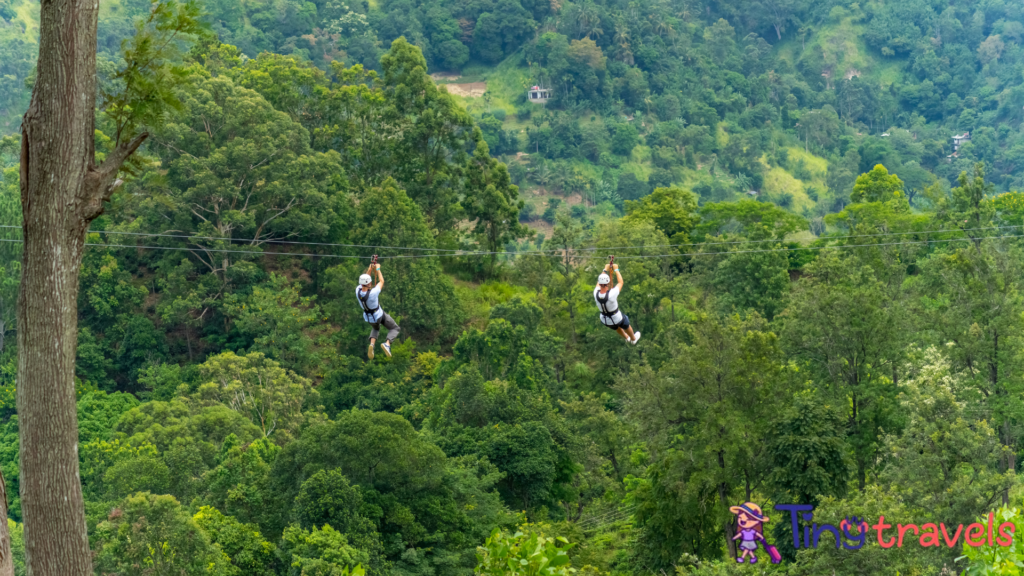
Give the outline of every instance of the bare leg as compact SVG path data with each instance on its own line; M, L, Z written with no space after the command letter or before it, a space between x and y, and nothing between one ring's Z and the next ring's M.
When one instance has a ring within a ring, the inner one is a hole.
M631 341L635 338L634 333L632 326L630 326L626 328L626 330L628 334L627 339Z
M370 338L369 342L371 347L375 345L376 341L376 338Z
M633 340L631 338L626 332L623 328L616 328L616 330L622 337L628 341L629 341Z

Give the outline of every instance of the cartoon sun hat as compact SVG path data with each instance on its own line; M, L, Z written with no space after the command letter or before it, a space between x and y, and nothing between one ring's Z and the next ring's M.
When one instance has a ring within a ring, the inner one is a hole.
M362 274L359 278L359 284L362 286L368 286L372 281L371 276L367 274Z
M606 273L601 273L598 278L598 283L601 284L606 284L610 283L610 276Z
M766 523L770 521L769 517L764 516L760 507L756 503L748 502L738 506L730 507L730 512L735 514L744 513L757 521Z

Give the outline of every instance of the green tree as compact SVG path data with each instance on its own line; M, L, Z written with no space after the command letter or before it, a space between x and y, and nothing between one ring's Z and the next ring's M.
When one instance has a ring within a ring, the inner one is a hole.
M903 197L904 183L894 174L890 175L887 169L879 163L869 172L857 177L850 197L852 202L858 203L863 202L882 202Z
M200 373L208 382L200 386L196 395L206 401L212 400L222 402L247 418L261 430L264 438L271 438L283 445L295 436L306 420L303 410L307 405L317 406L319 395L313 389L309 380L283 368L257 351L241 357L229 351L209 359L199 367Z
M849 469L843 417L840 411L812 393L806 392L795 395L793 402L774 423L767 449L767 458L770 471L768 483L774 493L772 498L775 502L817 505L823 497L844 497L847 491ZM796 559L796 551L792 542L790 523L783 521L774 525L775 545L790 562Z
M105 573L131 573L143 567L154 573L196 575L206 574L227 575L238 574L221 548L213 544L205 533L173 497L141 493L126 498L110 513L109 517L97 526L94 542L96 569Z
M444 452L425 435L420 434L401 415L363 410L339 413L335 421L312 425L303 431L302 436L285 447L275 461L271 476L273 492L285 516L291 508L304 480L320 470L338 469L351 483L358 485L367 504L363 509L376 524L383 543L395 543L386 547L386 559L394 564L396 570L436 570L443 566L467 566L471 560L474 540L481 530L488 531L494 526L474 526L471 520L475 505L491 511L498 497L493 491L493 469L467 475L463 469L457 476ZM266 516L267 523L279 523L282 519ZM456 478L460 479L460 486L452 485Z
M631 223L650 219L674 244L685 244L690 242L689 234L698 223L697 209L698 199L694 193L680 188L670 188L658 187L650 194L636 201L626 200L625 205L626 216L623 221Z
M319 308L314 303L316 298L300 296L300 285L274 273L266 283L254 287L250 295L227 294L224 298L224 312L234 323L239 332L253 341L252 350L268 355L288 367L308 374L320 363L310 333L320 318Z
M463 215L458 199L460 184L458 168L467 162L466 145L473 137L472 119L447 91L438 88L426 72L427 66L420 49L399 37L381 59L382 79L380 84L387 102L383 117L393 128L387 132L394 134L393 151L390 156L392 163L386 174L394 175L427 217L436 236L449 236ZM377 178L371 184L380 186L385 178Z
M148 14L137 22L135 33L122 42L119 61L125 64L114 72L112 90L97 85L98 6L63 0L39 7L39 54L30 103L21 124L20 179L24 243L18 311L18 411L26 417L19 430L22 435L21 467L27 568L30 573L84 576L92 571L79 470L74 375L78 329L76 311L80 272L87 230L124 180L117 178L124 165L148 137L146 127L159 125L177 104L173 88L182 80L181 50L205 30L198 3L153 2ZM97 151L97 120L109 137ZM97 116L97 92L103 95Z
M228 435L211 461L216 465L205 477L207 490L203 497L203 501L229 514L240 521L249 524L257 524L268 534L281 529L273 524L289 511L285 509L278 510L271 507L278 504L275 493L271 489L271 469L281 449L265 437L244 445L238 436Z
M255 525L246 525L210 506L202 506L193 517L193 521L209 538L211 543L219 547L231 560L232 565L242 574L257 576L272 576L278 573L275 569L278 563L275 553L277 548L272 543L265 540Z
M796 396L793 403L775 423L768 446L768 457L771 463L770 483L778 493L774 500L789 502L814 504L823 496L845 496L848 473L845 451L842 414L834 407L807 393Z
M489 157L487 143L478 137L467 180L467 193L462 202L468 219L476 221L473 230L481 239L490 252L491 270L492 274L497 256L496 252L504 248L506 244L527 236L532 230L519 223L518 216L524 205L523 201L519 200L518 187L512 184L506 166Z
M805 220L789 211L768 203L751 200L741 200L736 202L709 202L700 207L700 221L694 233L695 238L719 236L729 231L751 240L784 240L788 235L799 231L808 225Z
M984 180L984 173L978 165L972 179L961 173L959 185L939 202L938 219L948 227L963 230L957 237L969 240L969 244L955 243L935 252L921 262L920 288L935 296L922 302L926 321L942 343L953 343L949 350L955 369L968 371L971 382L986 399L986 407L991 410L1003 444L1015 452L1020 434L1019 407L1020 379L1014 376L1024 358L1007 349L1007 342L1017 342L1021 337L1019 317L1024 308L1016 279L1024 275L1020 265L1020 246L1014 239L988 238L984 228L993 225L996 203L988 197L992 186ZM1015 457L1007 454L1003 470L1015 468ZM1004 504L1008 504L1009 494L1004 493Z
M770 438L769 421L783 407L785 375L778 339L759 316L718 318L702 315L687 327L687 344L681 344L673 354L674 360L657 371L645 366L633 370L617 387L624 394L625 415L651 450L659 455L648 469L646 481L653 486L637 493L639 507L636 513L644 559L651 567L674 563L681 550L714 557L727 545L731 557L735 557L732 518L728 509L737 501L750 501L753 488L765 479L766 472L759 462L763 443ZM677 520L666 522L686 502L696 501L712 508L698 515L718 541L701 543L701 538L691 532L701 526L680 526ZM681 492L661 491L656 486L676 485L686 486Z
M383 549L379 535L373 522L360 513L365 502L359 488L351 485L347 478L337 469L319 471L303 482L295 501L295 513L299 520L301 527L307 529L329 526L341 533L356 548L367 554L367 558L362 561L371 574L384 574L386 568L383 558Z
M753 309L770 321L786 307L790 281L789 270L790 264L787 252L782 246L754 242L736 245L734 253L730 254L718 264L713 274L712 283L722 295L722 303L726 306L733 306L740 310Z
M330 526L326 525L321 528L314 528L309 531L293 526L286 528L283 534L282 550L289 560L289 576L363 576L365 573L360 563L365 554L349 545L345 537Z
M616 154L628 156L639 142L639 135L635 126L631 123L618 123L611 129L611 150Z
M557 222L551 239L545 243L545 247L552 247L562 252L549 257L550 266L556 271L548 280L548 289L552 298L564 304L568 317L568 327L574 344L577 338L576 318L578 305L576 292L581 285L581 277L587 254L582 250L587 234L580 223L573 220L567 210L561 210L556 214Z
M339 155L335 152L317 153L310 149L308 132L286 114L278 111L257 92L237 85L228 76L204 77L196 74L188 87L177 92L185 113L160 131L161 159L167 168L167 188L154 195L149 218L165 215L185 234L200 237L189 243L192 254L209 272L216 273L225 281L234 256L219 250L240 250L258 253L268 241L295 237L321 239L328 233L333 211L332 198L345 184Z
M848 441L853 452L859 486L862 490L867 482L867 475L879 448L879 434L882 429L894 429L898 423L895 413L895 383L906 337L907 313L905 302L887 298L885 287L870 267L861 265L856 258L842 256L838 250L824 251L806 269L806 274L793 289L790 307L780 316L783 326L781 333L789 356L808 367L811 376L831 394L835 404L848 407Z
M899 401L908 418L906 425L900 434L887 434L882 452L885 464L878 479L892 491L906 490L907 503L927 513L932 521L953 524L985 512L1017 482L1015 470L1000 469L1005 462L1010 449L1001 442L994 424L978 417L968 409L965 400L977 396L960 376L953 373L949 362L937 348L928 348L915 360L918 372L901 383ZM940 474L926 474L925 470L941 470Z

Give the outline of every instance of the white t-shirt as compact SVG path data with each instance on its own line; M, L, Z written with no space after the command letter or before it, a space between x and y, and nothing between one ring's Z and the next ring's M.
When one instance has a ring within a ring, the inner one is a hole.
M356 286L356 295L360 305L360 308L364 310L362 314L364 321L371 323L379 323L384 313L379 304L379 297L381 290L377 287L370 289L364 304L362 297L363 295L361 287ZM376 310L372 315L365 312L366 309L372 310L376 308Z
M617 298L620 292L617 287L610 288L604 295L600 295L600 288L596 287L594 291L594 297L600 311L600 317L603 324L611 326L617 325L622 322L622 312L618 310ZM616 312L610 317L606 316L604 312L606 310ZM608 300L601 302L605 296Z

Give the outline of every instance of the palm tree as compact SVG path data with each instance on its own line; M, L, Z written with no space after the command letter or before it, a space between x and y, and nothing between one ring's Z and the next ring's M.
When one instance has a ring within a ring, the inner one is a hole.
M649 19L654 22L653 27L653 32L660 36L664 36L667 32L672 30L671 26L662 14L650 14Z
M600 15L597 6L591 2L586 2L578 7L576 13L576 17L580 38L581 39L589 35L590 31L600 23Z
M631 37L629 27L623 19L618 19L615 25L615 35L612 40L620 47L621 57L622 61L628 64L632 65L633 60L633 56L631 48Z
M735 184L739 192L744 194L751 189L752 179L748 176L744 174L738 174L734 179Z
M539 185L546 188L548 184L552 181L554 175L547 162L545 161L537 168L534 174L534 179L537 183Z

